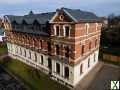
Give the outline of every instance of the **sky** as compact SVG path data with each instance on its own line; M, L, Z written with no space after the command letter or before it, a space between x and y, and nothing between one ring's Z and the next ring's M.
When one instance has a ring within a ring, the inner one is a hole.
M58 8L64 7L74 9L80 9L86 11L94 12L96 15L101 16L107 16L112 13L115 13L116 15L120 15L120 0L0 0L0 16L3 15L21 15L28 14L31 9L34 13L48 12L53 11L54 11Z

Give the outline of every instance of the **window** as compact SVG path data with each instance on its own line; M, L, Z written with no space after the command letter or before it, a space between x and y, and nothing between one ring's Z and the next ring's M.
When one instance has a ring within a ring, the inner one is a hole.
M83 64L81 64L80 67L80 76L83 72Z
M40 46L42 50L42 40L40 40Z
M56 73L59 74L60 74L60 64L56 63Z
M26 58L26 50L24 50L24 54Z
M48 58L48 68L51 69L52 69L52 62L50 58Z
M16 53L18 53L18 48L16 48Z
M69 26L65 26L65 37L69 37L70 35L70 27Z
M96 55L94 53L94 63L96 60Z
M84 52L84 45L82 45L81 48L81 53L83 56Z
M92 46L91 47L92 43L90 41L89 44L89 50L90 50Z
M69 47L67 45L65 48L65 57L69 58Z
M61 14L59 18L61 19L59 20L61 20L65 19L64 18L63 14L62 16Z
M43 56L41 54L41 63L43 66Z
M60 53L59 49L60 49L59 45L56 45L56 55L59 55Z
M58 26L55 27L56 32L56 36L60 36L60 27Z
M89 32L89 24L87 22L86 27L86 34L90 33Z
M95 41L95 48L97 45L97 38Z
M49 42L47 42L48 46L48 52L52 51L51 50L51 43Z
M67 67L65 67L65 78L69 79L67 78L69 78L69 68Z
M90 57L88 60L88 69L90 66Z
M35 62L37 62L37 54L35 52Z
M31 60L31 52L29 50L29 57Z
M22 49L20 47L20 53L22 56Z

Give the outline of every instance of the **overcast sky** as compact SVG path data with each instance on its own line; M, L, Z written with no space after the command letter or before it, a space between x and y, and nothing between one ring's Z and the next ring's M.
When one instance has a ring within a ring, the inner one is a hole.
M19 15L26 14L31 10L32 10L36 13L52 11L55 11L57 7L58 8L63 7L75 9L79 9L93 12L97 14L99 16L107 16L112 13L115 13L120 15L120 0L0 0L0 15L4 15L9 14L9 15L14 14Z

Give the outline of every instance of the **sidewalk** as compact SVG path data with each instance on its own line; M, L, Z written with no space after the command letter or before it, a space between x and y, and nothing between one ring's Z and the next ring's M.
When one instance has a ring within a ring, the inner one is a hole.
M74 90L87 90L87 88L94 78L99 71L101 70L103 63L99 61L93 69L84 77L76 87Z
M84 79L80 81L79 85L76 85L78 86L74 89L77 90L110 90L110 81L113 80L119 81L120 79L120 67L116 65L110 64L103 62L99 61L99 63L91 70L93 71L91 71L86 75Z

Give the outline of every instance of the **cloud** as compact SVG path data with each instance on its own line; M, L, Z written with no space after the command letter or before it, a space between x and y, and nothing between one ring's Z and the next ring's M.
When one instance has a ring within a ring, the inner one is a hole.
M51 4L64 5L68 5L68 4L72 6L73 5L78 5L78 4L83 6L88 5L96 5L108 3L120 2L119 0L68 0L70 1L66 0L0 0L0 4L26 4L30 3L28 4L34 3L39 4L37 3L42 4Z
M119 12L120 10L119 11L120 5L120 0L68 0L70 1L66 0L0 0L0 13L6 13L11 14L16 13L14 14L18 13L22 13L27 12L30 10L35 10L36 12L40 12L53 11L57 8L64 7L70 8L77 9L85 10L94 12L98 14L108 14L112 12Z
M0 4L16 4L25 3L29 0L0 0Z

